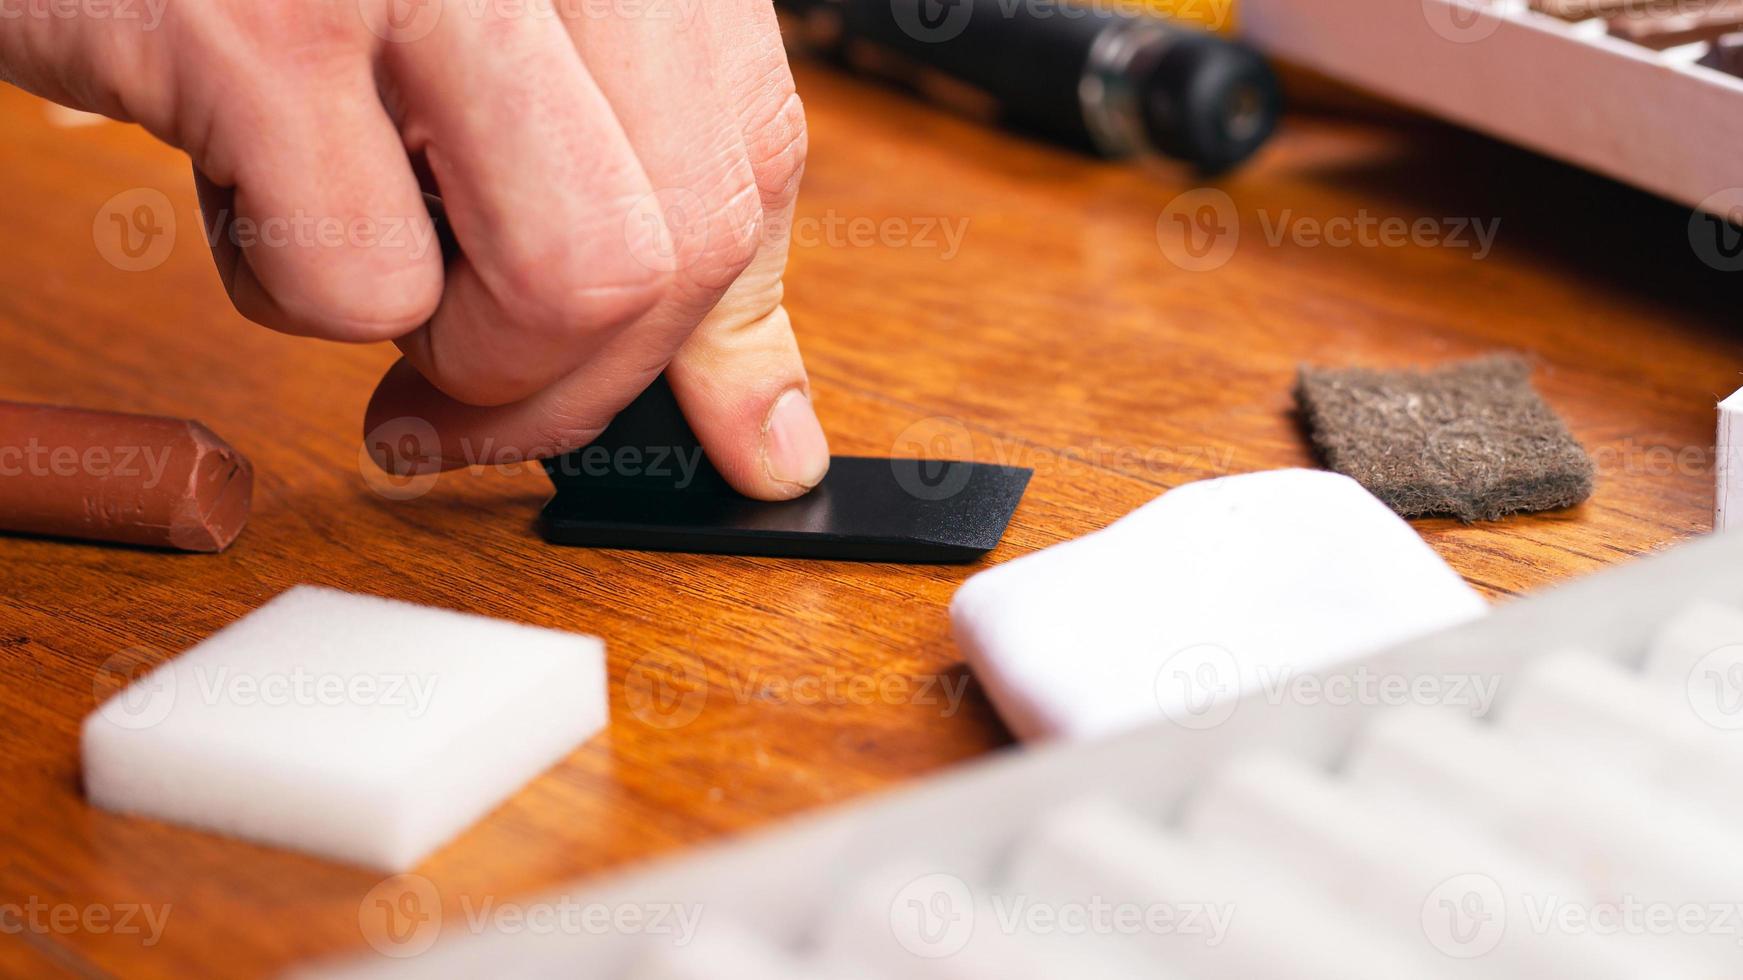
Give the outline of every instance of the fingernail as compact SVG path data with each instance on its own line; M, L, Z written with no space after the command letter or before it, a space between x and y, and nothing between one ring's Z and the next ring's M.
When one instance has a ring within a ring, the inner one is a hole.
M781 394L771 409L764 429L763 448L765 468L771 478L778 482L793 484L809 489L821 481L830 466L827 440L808 397L796 388Z

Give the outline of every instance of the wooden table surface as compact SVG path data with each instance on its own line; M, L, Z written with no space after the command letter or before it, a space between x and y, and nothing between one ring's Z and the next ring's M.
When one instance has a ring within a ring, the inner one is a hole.
M1419 365L1509 348L1536 359L1538 385L1601 465L1595 498L1574 510L1473 527L1436 519L1415 526L1476 588L1499 601L1663 547L1710 528L1713 401L1742 384L1733 283L1702 265L1688 245L1687 210L1450 127L1343 115L1294 115L1258 163L1217 183L1238 217L1239 241L1220 267L1191 272L1157 223L1193 177L1091 161L985 130L878 88L800 65L813 135L787 295L836 452L901 454L916 440L1037 472L1002 546L976 567L906 567L558 549L530 531L548 487L535 472L448 475L419 499L390 501L366 485L358 464L361 411L392 351L291 339L245 323L231 309L210 266L184 158L126 125L77 126L17 91L1 91L0 397L201 418L255 461L258 473L250 527L226 554L196 557L29 538L0 539L0 761L0 927L27 905L167 914L161 936L39 914L34 927L0 929L0 973L175 975L271 973L320 954L368 951L358 909L379 874L91 808L79 788L78 724L130 669L169 657L297 583L317 583L598 635L608 640L612 725L421 866L453 920L465 904L509 899L934 774L1010 744L947 634L947 601L973 571L1099 528L1169 488L1200 478L1314 462L1291 413L1290 382L1299 362ZM128 272L105 259L106 201L135 188L160 189L173 205L174 247L158 268ZM1297 232L1383 218L1500 222L1492 249L1390 241L1334 248Z

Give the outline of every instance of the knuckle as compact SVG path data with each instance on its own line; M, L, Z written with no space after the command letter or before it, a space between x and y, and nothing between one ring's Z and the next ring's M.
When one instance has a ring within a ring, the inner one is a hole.
M773 210L787 203L796 195L808 152L808 135L802 100L789 84L780 94L778 102L768 111L754 115L745 135L748 157L766 208Z
M319 68L329 67L334 58L368 47L366 26L354 6L330 3L295 4L249 3L221 5L234 35L250 39L256 50L291 65Z

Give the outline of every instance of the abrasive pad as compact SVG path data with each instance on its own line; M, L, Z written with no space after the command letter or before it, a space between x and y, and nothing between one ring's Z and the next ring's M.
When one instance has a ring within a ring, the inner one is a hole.
M1449 515L1465 521L1493 520L1512 513L1562 508L1583 502L1593 491L1594 466L1562 421L1529 384L1530 366L1518 357L1497 354L1424 372L1302 368L1295 393L1314 445L1330 468L1351 477L1402 516Z

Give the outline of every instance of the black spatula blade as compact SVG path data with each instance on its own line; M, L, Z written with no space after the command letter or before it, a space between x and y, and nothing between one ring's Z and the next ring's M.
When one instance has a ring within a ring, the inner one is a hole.
M733 492L706 460L662 377L631 404L593 444L544 463L558 491L540 515L540 533L552 543L609 548L916 563L968 562L996 547L1033 473L1029 469L967 462L837 456L824 480L806 496L784 502L759 502Z

